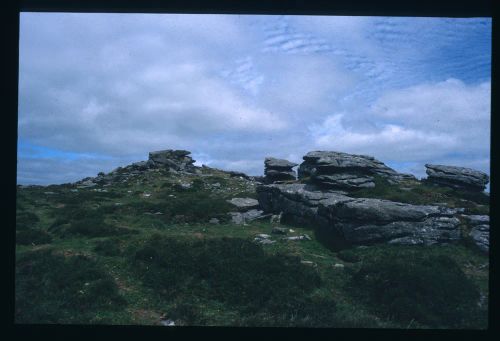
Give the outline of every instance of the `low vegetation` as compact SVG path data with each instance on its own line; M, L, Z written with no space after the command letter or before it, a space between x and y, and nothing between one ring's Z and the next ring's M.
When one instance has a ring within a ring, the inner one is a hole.
M108 187L78 188L73 185L21 188L17 199L15 311L15 323L124 324L161 325L162 319L171 319L178 325L345 327L363 328L486 328L489 258L465 244L423 247L378 245L333 251L325 248L310 228L255 220L245 225L233 225L226 214L234 209L225 200L238 196L255 197L255 190L248 182L215 170L203 169L203 176L179 175L151 172ZM450 206L459 205L459 198L470 202L470 209L482 212L488 209L488 201L481 196L472 198L425 184L409 184L407 191L398 190L388 183L377 183L377 188L358 192L351 195L380 197L411 203L447 202ZM263 245L254 242L254 237L261 233L270 234L274 226L284 227L293 236L308 234L312 240L285 241L282 235L272 235L273 244ZM208 223L211 218L219 218L219 224Z

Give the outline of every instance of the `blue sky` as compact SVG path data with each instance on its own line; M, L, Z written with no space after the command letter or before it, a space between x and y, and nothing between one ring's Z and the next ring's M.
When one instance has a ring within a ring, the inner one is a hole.
M379 17L121 14L21 13L20 33L18 184L45 184L71 182L146 158L149 151L165 149L189 149L197 163L256 175L263 174L264 157L273 156L299 162L309 150L331 150L371 155L400 171L425 177L425 163L436 163L476 168L489 174L490 123L491 18L413 18Z

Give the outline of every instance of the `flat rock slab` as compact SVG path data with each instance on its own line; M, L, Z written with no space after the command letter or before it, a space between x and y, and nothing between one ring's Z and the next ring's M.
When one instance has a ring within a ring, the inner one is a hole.
M375 183L373 181L373 177L367 176L361 176L353 174L341 173L337 173L329 175L316 175L315 176L313 172L313 178L314 182L327 187L347 189L371 188L375 187Z
M294 163L284 159L279 159L270 157L266 157L264 163L266 168L281 170L281 169L286 170L290 170L294 167L298 165L297 163Z
M395 183L405 180L415 180L416 178L409 174L403 174L397 172L380 161L371 156L351 154L332 151L312 151L303 156L304 162L299 166L298 173L299 178L311 177L320 183L324 183L330 186L339 186L339 188L349 188L357 185L359 187L373 187L374 183L365 177L367 176L380 175ZM326 176L331 176L320 178L318 176ZM337 175L341 173L344 175Z
M489 176L483 172L469 168L452 166L425 164L426 172L428 176L427 180L436 183L456 187L461 187L479 190L480 191L484 190L489 180Z
M259 204L258 200L251 198L240 198L236 197L226 201L228 202L235 206L236 206L239 211L247 211L251 209L259 208Z

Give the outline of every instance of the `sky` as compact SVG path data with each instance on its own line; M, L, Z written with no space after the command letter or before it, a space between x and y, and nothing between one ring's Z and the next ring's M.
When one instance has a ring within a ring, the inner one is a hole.
M425 163L432 163L474 168L490 174L491 18L443 18L164 14L21 13L19 55L18 184L55 184L71 182L135 162L147 159L149 150L184 149L191 151L196 164L262 176L265 157L272 156L300 163L307 151L328 150L373 156L398 171L425 177Z

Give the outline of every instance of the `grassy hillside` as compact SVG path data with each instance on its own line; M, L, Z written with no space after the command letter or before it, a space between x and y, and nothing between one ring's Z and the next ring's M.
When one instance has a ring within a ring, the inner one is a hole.
M337 252L325 248L313 231L299 226L288 226L256 220L245 225L233 225L226 214L234 209L225 200L235 197L255 197L255 183L211 169L202 169L202 175L175 174L154 170L128 177L125 181L104 187L80 188L70 184L44 187L19 187L17 200L16 293L16 323L127 324L161 325L167 319L178 325L350 327L401 328L487 328L488 257L466 244L425 247L380 245L354 248ZM263 233L270 234L274 226L287 227L289 236L308 235L312 240L283 240L281 235L271 235L275 243L263 245L254 242L254 236ZM219 219L219 224L208 223L211 218ZM390 187L382 195L391 196ZM477 207L477 198L469 198Z

